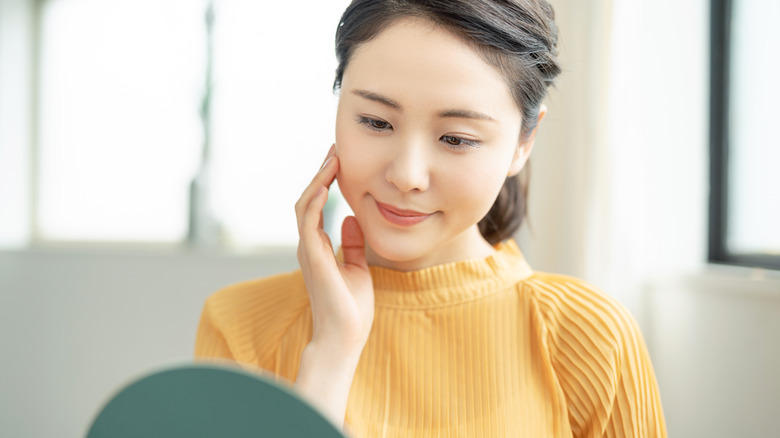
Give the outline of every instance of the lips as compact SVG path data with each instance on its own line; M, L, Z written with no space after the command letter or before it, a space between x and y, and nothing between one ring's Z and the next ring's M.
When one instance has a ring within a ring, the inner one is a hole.
M430 217L434 213L425 213L412 210L401 209L394 206L376 201L376 204L379 211L386 220L395 225L404 226L411 226L419 223Z

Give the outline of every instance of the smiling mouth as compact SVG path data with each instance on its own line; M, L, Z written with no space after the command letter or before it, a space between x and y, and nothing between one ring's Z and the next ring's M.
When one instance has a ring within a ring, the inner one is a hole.
M391 205L382 203L375 200L378 210L387 221L395 225L404 226L411 226L421 222L434 214L432 213L424 213L412 210L399 209Z

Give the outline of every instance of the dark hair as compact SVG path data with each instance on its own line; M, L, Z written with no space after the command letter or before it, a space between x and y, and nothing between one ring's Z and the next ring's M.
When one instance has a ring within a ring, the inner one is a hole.
M545 0L353 0L343 14L336 33L336 53L338 64L333 90L339 90L345 69L357 47L371 40L398 19L408 17L422 18L443 27L475 47L484 60L499 70L506 80L515 102L522 113L521 139L527 138L536 126L541 102L560 70L556 57L557 31L552 6ZM527 162L520 174L507 178L491 209L478 225L482 236L492 244L505 240L518 230L526 214L529 169Z

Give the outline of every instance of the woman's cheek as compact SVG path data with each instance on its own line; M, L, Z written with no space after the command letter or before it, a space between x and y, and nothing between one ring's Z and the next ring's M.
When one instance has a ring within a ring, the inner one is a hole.
M339 168L336 177L340 191L351 208L355 211L357 201L359 197L359 193L365 182L361 181L359 161L353 144L348 136L341 136L341 143L337 143L337 155L339 158Z
M449 201L453 204L457 204L469 211L480 219L488 213L499 193L505 180L503 167L496 166L494 162L478 162L473 163L466 169L461 169L458 175L470 175L472 178L453 178L445 182L449 188L448 192L455 198ZM480 181L476 185L474 181Z

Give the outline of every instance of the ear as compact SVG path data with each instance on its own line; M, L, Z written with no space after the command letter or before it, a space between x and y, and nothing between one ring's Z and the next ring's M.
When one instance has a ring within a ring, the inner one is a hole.
M535 140L535 137L542 120L546 114L547 110L546 105L540 105L539 113L536 125L531 133L524 139L519 142L510 166L507 176L510 177L517 175L521 171L531 154Z

